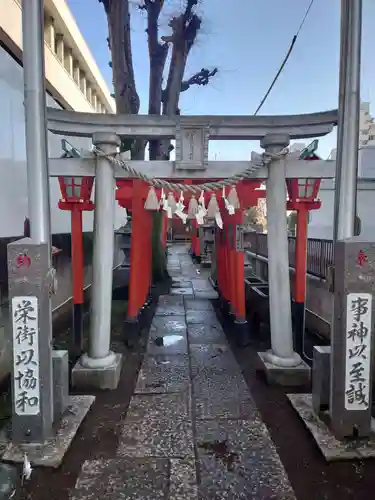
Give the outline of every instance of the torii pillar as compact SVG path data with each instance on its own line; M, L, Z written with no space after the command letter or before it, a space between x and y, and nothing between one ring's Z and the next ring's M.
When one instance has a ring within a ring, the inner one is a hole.
M115 181L113 168L109 160L104 157L98 157L96 161L94 230L91 298L90 317L90 335L88 351L82 355L72 371L72 385L81 388L114 389L117 387L120 377L122 365L122 355L111 351L110 347L111 333L111 314L114 241L115 193ZM93 144L106 154L115 154L121 141L117 135L108 133L93 133Z
M268 259L269 293L269 301L271 336L271 350L258 353L268 381L287 386L308 384L311 369L304 363L299 354L294 351L291 308L291 297L289 267L286 203L286 159L281 155L279 159L273 159L269 165L266 197L267 195ZM261 141L261 145L268 153L277 154L289 145L289 136L285 134L269 134Z

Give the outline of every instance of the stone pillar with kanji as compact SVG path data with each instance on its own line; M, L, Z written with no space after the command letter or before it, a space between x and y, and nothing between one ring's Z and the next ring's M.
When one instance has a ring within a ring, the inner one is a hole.
M337 438L369 436L371 429L371 402L372 384L373 334L374 327L373 322L375 302L373 297L375 289L375 243L367 241L358 236L340 241L336 243L335 295L333 319L331 374L330 412L331 420L331 428Z
M50 268L49 247L46 243L36 244L28 237L8 244L8 263L9 295L12 332L13 363L12 374L12 441L16 443L43 443L53 436L53 387L52 364L52 333L50 297L53 290L53 276Z

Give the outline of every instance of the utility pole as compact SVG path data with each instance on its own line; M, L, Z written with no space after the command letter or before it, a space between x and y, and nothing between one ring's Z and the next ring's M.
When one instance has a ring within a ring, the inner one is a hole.
M331 377L330 400L331 429L338 438L361 436L369 436L371 429L372 354L373 320L373 296L375 288L375 242L366 240L355 235L359 133L361 44L362 0L341 0L341 39L340 62L339 113L337 145L337 165L335 191L334 247L334 302L331 341Z
M53 435L53 418L52 333L51 295L54 283L51 265L50 218L45 87L44 56L44 17L43 0L22 0L23 59L27 171L28 201L31 235L8 245L9 292L11 304L13 361L12 394L13 398L12 413L12 442L43 443Z

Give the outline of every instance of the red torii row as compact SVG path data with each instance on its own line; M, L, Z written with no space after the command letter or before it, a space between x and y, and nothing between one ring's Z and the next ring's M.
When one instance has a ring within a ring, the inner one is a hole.
M130 260L130 277L127 318L127 323L137 323L141 309L145 303L150 290L152 275L152 211L144 209L150 186L147 182L137 179L117 179L116 199L120 206L132 212L132 226ZM230 304L238 325L244 325L246 321L246 314L244 272L244 252L236 252L236 224L243 224L243 209L258 205L258 199L264 197L264 191L259 190L262 181L246 180L237 183L236 188L241 208L237 210L234 215L228 215L222 195L222 189L215 191L223 222L223 230L217 231L216 242L218 277L218 287L221 296ZM183 184L200 184L217 181L220 179L184 179ZM161 237L164 247L166 247L167 215L165 211ZM213 192L204 191L205 204L207 205ZM192 194L188 191L184 191L184 201L188 204ZM161 195L161 188L154 188L159 199ZM192 244L197 246L197 238L195 234ZM197 223L193 220L193 226L197 227ZM173 178L169 181L173 183Z

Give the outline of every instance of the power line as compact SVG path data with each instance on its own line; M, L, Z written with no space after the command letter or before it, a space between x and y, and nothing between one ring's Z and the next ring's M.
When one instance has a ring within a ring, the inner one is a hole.
M254 114L254 116L257 115L260 110L263 106L284 68L292 52L297 39L303 27L314 2L314 0L311 0L309 5L302 20L298 29L296 33L293 37L292 41L285 57L271 84L266 93L262 99L259 105Z

